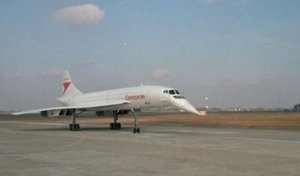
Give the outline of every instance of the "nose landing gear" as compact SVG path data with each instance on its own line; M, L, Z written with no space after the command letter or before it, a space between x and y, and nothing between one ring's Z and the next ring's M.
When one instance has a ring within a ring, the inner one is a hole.
M140 128L137 127L137 116L134 110L135 109L131 109L132 112L134 117L134 126L133 133L140 133Z

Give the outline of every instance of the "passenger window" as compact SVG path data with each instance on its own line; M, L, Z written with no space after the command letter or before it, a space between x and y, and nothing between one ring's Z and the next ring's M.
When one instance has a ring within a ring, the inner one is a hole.
M168 93L168 90L164 90L163 94L164 93Z

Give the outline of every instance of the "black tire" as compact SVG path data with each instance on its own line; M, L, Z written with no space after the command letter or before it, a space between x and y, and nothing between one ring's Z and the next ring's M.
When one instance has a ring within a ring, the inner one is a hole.
M75 125L77 131L81 130L80 129L80 125L78 124Z
M133 131L133 133L140 133L140 129L138 128L134 128Z

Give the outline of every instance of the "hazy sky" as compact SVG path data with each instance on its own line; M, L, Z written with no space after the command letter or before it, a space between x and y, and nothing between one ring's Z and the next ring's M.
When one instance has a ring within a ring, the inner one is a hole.
M99 1L49 0L37 1L0 0L0 110L13 110L39 108L58 105L55 99L60 96L61 88L62 73L65 69L69 70L76 85L83 92L93 91L146 84L163 85L177 88L196 106L203 106L205 96L209 98L209 107L290 107L300 102L300 9L300 1L296 0L153 0L105 0Z

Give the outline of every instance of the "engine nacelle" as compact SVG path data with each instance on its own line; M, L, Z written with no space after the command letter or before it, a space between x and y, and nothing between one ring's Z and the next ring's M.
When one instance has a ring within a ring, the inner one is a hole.
M128 110L120 110L116 113L119 115L124 115L129 114L130 111Z
M71 116L72 114L72 110L51 110L47 111L42 111L40 114L41 116L46 117L51 117L66 116Z
M95 112L97 116L105 116L105 111L97 111Z
M96 111L96 115L99 116L113 116L113 111ZM117 115L125 115L129 113L131 111L129 110L119 110L118 112L117 110Z
M106 117L113 116L113 111L96 111L96 115L99 116Z
M48 111L43 111L41 112L41 116L46 117L58 117L60 114L61 110L52 110Z

